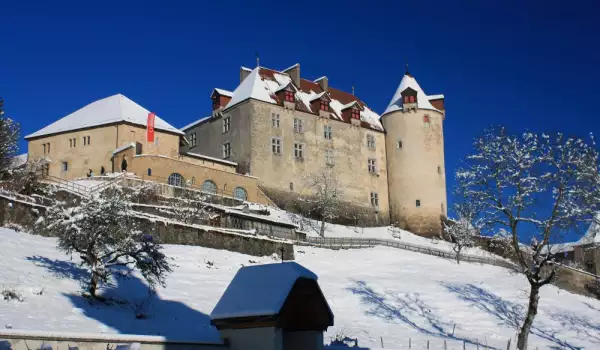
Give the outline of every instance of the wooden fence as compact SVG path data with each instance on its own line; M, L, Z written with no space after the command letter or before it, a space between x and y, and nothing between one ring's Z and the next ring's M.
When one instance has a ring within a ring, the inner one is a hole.
M296 245L301 245L314 246L331 249L340 249L367 248L377 246L384 246L416 252L449 259L456 259L456 252L446 251L430 247L422 246L396 240L368 238L340 237L307 237L302 241L298 241ZM510 268L514 267L513 263L493 256L489 257L482 257L465 254L461 254L461 261L485 264L505 267Z

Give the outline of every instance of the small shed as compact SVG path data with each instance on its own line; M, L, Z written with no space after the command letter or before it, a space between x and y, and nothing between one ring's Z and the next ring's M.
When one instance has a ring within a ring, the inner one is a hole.
M317 282L317 275L295 262L285 262L273 264L249 266L240 269L211 313L211 322L220 332L222 337L229 345L232 350L245 349L278 350L302 350L323 349L323 332L333 325L334 316Z

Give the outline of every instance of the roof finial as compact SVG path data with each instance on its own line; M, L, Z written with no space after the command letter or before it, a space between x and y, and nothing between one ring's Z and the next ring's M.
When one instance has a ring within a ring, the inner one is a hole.
M355 84L353 80L352 85L352 95L355 95Z
M409 75L410 77L409 66L407 62L405 65L405 75Z
M260 60L259 53L257 52L255 53L256 57L256 66L259 67L260 67Z

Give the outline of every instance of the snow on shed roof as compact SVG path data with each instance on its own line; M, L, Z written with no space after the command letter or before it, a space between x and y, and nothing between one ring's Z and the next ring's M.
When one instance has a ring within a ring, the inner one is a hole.
M119 122L126 122L146 127L147 123L147 119L149 111L120 93L106 98L98 100L87 105L49 125L33 133L26 136L25 139L54 134L99 126ZM184 134L179 130L172 126L162 119L157 116L155 118L155 129L180 134Z
M231 97L233 93L230 91L218 88L215 88L213 91L213 93L216 92L220 94L221 95ZM211 95L212 97L212 92Z
M210 315L212 319L224 319L244 317L275 315L279 313L284 304L287 297L298 278L305 278L314 280L318 279L317 275L295 262L286 262L270 264L242 267L236 274Z
M437 94L435 95L428 95L427 97L429 101L433 100L442 99L444 98L444 95L442 94Z
M431 110L438 111L429 101L431 98L426 95L419 85L415 78L409 74L405 74L402 79L398 88L392 98L388 106L382 115L393 112L398 110L402 110L403 106L402 96L402 92L408 88L414 89L417 93L417 107L421 109L427 109Z

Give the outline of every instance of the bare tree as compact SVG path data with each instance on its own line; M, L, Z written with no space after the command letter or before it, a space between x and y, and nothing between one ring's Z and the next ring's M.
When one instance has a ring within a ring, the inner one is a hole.
M165 275L171 271L171 266L167 258L161 251L162 247L151 235L143 233L135 228L130 201L119 188L113 188L100 194L95 194L88 198L84 198L79 205L69 207L62 203L58 203L50 208L47 212L43 222L38 223L42 229L58 237L58 248L68 254L76 253L80 255L83 264L88 267L91 277L88 286L89 297L98 298L97 291L99 283L107 283L113 275L120 268L137 268L152 287L157 283L165 285Z
M314 208L321 220L320 235L324 237L326 221L328 219L333 219L338 211L340 202L342 197L342 190L336 174L331 169L327 169L322 171L309 174L306 179L306 184L312 195L310 200L313 202Z
M174 218L178 221L187 224L197 224L208 219L209 217L209 213L206 206L206 196L200 192L189 189L183 188L179 196L175 198L176 202L173 205L173 210Z
M4 100L0 97L0 171L4 171L11 165L13 160L12 158L18 150L18 145L20 130L19 124L4 114Z
M505 128L489 129L474 142L474 151L466 160L463 168L456 172L458 196L466 203L472 204L477 214L474 219L479 220L483 227L491 232L505 229L509 234L512 250L519 269L526 277L530 285L528 309L519 332L517 346L520 350L527 349L528 338L538 307L540 288L551 281L557 271L549 248L554 239L567 232L583 228L591 222L600 206L600 189L598 155L593 137L587 142L581 139L565 137L561 134L551 135L526 133L519 135L509 134ZM530 248L519 242L528 235L536 239Z
M453 245L453 249L456 254L456 260L457 264L460 264L461 253L464 248L473 246L475 242L475 238L479 233L478 221L474 219L475 214L472 209L472 206L467 203L462 203L455 206L455 211L458 216L458 220L451 222L444 222L444 231L450 238Z

